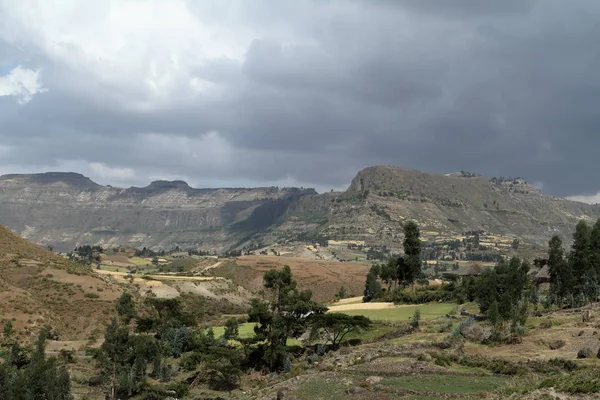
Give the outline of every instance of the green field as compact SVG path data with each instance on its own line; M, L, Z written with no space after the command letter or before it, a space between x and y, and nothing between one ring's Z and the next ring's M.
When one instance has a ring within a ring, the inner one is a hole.
M448 395L475 395L479 393L491 391L508 382L508 378L493 376L471 376L436 374L422 374L418 375L408 375L388 378L382 381L379 385L392 389L412 390L418 393L402 398L417 399L435 399L444 398ZM336 400L349 398L344 392L348 387L342 383L342 379L324 379L317 377L299 385L296 395L298 399L309 400ZM397 398L391 392L386 398Z
M507 378L495 376L477 376L421 374L414 376L412 375L402 376L386 379L380 383L383 385L392 388L413 390L418 391L454 394L463 394L484 392L493 390L507 381Z
M430 319L443 316L451 312L457 305L454 303L428 303L428 304L404 306L393 308L374 310L348 310L343 312L350 315L363 315L373 320L397 322L398 321L407 321L412 317L416 309L420 309L421 315L421 319Z
M141 266L152 265L151 261L149 261L143 258L139 257L133 257L131 258L127 261L137 266Z
M242 338L250 338L254 336L254 329L255 323L241 323L243 324L239 324L239 337ZM215 336L215 337L219 337L223 335L225 328L224 326L214 326L213 329Z
M123 267L119 267L112 265L107 265L101 264L100 267L101 270L103 270L115 272L122 272L126 273L130 271L127 268Z

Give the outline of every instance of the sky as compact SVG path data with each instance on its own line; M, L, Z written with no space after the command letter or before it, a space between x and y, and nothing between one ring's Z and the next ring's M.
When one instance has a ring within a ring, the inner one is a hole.
M154 179L183 179L194 187L243 186L304 186L322 191L345 189L359 169L374 165L393 165L440 174L463 170L491 176L523 177L546 193L591 202L600 202L599 154L600 150L600 0L376 0L187 0L0 0L0 174L54 171L77 171L102 184L144 186Z

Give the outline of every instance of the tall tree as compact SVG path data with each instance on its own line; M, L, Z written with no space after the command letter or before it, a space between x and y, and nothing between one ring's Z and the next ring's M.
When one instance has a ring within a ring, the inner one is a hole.
M591 232L590 243L590 250L591 264L595 271L597 276L600 276L600 217L594 225Z
M283 368L286 355L285 348L288 337L298 337L305 332L309 319L312 315L324 313L327 309L313 301L311 291L301 291L297 289L297 282L293 280L290 268L286 265L282 270L270 270L265 273L263 285L270 296L270 301L264 301L256 298L251 300L251 306L249 312L249 321L257 323L254 329L258 340L264 341L262 359L268 366L270 370L279 370Z
M551 238L549 242L548 259L548 265L550 280L550 291L555 297L560 306L567 295L567 294L571 292L573 284L573 278L570 264L566 261L561 239L556 235Z
M386 283L388 291L390 289L391 285L397 281L397 263L398 261L396 257L390 257L387 263L381 265L380 270L380 277L382 281Z
M135 305L131 294L125 291L118 300L116 308L119 315L128 323L131 319L135 317L136 313L135 312Z
M365 285L364 295L363 298L363 302L369 302L374 299L381 297L382 289L381 285L378 281L377 275L371 271L367 275Z
M587 223L582 220L577 224L575 232L573 235L573 242L569 256L569 260L575 280L575 291L574 296L583 293L588 270L591 266L591 231Z
M404 280L407 284L412 284L421 274L422 261L421 258L421 247L420 234L418 226L415 221L409 221L404 226L404 237L403 246L405 255L403 260Z
M514 257L509 261L502 260L492 269L485 270L479 277L477 281L477 299L481 312L497 321L508 321L516 314L521 318L526 310L523 306L526 302L530 286L530 279L528 273L530 268L528 263L519 259L518 257ZM491 308L492 315L489 314Z

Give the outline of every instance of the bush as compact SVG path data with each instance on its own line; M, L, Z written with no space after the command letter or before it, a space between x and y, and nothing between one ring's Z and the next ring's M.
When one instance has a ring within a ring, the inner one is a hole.
M567 343L563 340L557 340L555 341L554 341L549 344L549 348L552 350L556 350L561 348L565 346L566 344Z
M549 364L553 366L557 367L563 370L568 371L570 372L575 370L578 369L578 365L575 361L559 358L553 358L548 361Z
M88 298L99 298L100 296L98 294L94 293L85 293L85 295L84 296Z
M578 359L591 358L593 354L592 350L591 349L586 347L587 348L583 348L578 351L577 356Z
M541 382L539 386L541 388L548 388L552 387L559 391L573 394L578 393L596 393L600 391L600 380L598 380L595 372L583 370L580 372L575 372L571 374L554 376Z
M417 308L412 316L410 324L413 329L417 329L419 328L421 316L420 309Z
M448 332L452 329L453 325L453 323L449 321L448 322L440 325L439 330L440 333Z
M185 371L194 371L199 363L202 361L202 354L198 352L193 352L183 356L179 364Z

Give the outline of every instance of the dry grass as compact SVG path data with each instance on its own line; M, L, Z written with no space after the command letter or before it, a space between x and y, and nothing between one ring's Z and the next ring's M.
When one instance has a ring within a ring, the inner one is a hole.
M300 288L312 290L314 299L318 301L332 301L342 285L349 295L363 293L365 277L370 266L363 264L347 262L325 261L297 257L259 256L242 256L231 262L226 262L210 271L214 274L227 277L248 290L255 291L262 288L264 272L274 268L280 269L285 265L289 265L293 275Z

